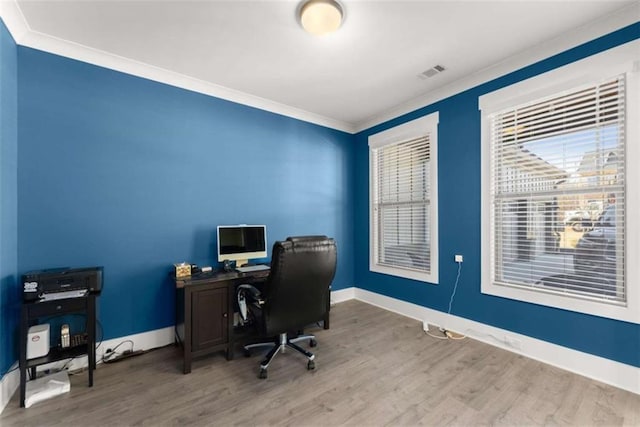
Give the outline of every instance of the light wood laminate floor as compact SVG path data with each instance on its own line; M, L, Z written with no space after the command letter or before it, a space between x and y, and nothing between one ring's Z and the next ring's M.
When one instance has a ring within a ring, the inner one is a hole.
M640 426L640 396L526 358L470 339L458 341L437 340L425 334L419 322L358 301L348 301L332 307L330 330L314 329L319 344L314 350L317 359L315 371L307 371L305 358L291 352L278 355L270 367L268 380L259 380L257 374L261 354L245 359L239 350L234 360L229 362L220 354L195 360L191 374L183 375L179 352L173 345L114 364L100 365L95 373L94 388L86 387L86 372L71 376L71 392L21 410L16 393L0 417L0 426L206 425L295 425L401 426L406 425L615 425Z

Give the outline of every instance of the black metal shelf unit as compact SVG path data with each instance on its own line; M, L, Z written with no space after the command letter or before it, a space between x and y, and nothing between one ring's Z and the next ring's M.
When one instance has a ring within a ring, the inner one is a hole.
M27 375L27 368L31 373L31 378L35 378L37 366L61 360L88 355L88 387L93 386L93 372L96 367L96 300L99 294L95 293L90 293L82 297L43 301L27 302L22 303L20 329L20 357L19 361L20 375L20 406L24 408L25 402ZM38 324L38 320L42 318L61 315L76 314L74 313L86 314L86 328L87 340L86 344L64 349L57 346L50 347L49 352L46 356L30 359L26 359L28 333L29 327Z

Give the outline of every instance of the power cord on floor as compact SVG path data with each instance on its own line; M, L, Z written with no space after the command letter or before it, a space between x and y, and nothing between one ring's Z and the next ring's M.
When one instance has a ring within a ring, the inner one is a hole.
M448 340L461 340L467 337L466 335L460 334L441 327L437 328L442 335L435 335L430 333L427 325L426 333L430 336L437 339ZM450 299L448 308L447 315L450 315L451 313L452 306L457 290L461 273L462 261L457 261L458 265L458 269L457 274L452 293Z
M128 354L133 352L134 344L133 340L124 340L118 344L112 349L110 348L106 349L101 359L102 363L108 363L112 362L116 360L124 354ZM122 353L117 352L117 349L125 343L129 343L131 346L131 348L122 352Z
M443 340L447 340L448 338L443 332L442 335L436 335L432 334L428 329L424 331L428 334L426 335L428 335L434 338Z
M97 350L103 342L103 328L101 322L96 318L97 333L99 334L99 338L95 337L97 342L95 349ZM58 372L62 371L67 370L71 362L77 358L83 356L74 356L66 361L66 362L58 371ZM83 372L85 369L84 367L82 368L76 369L72 371L68 371L69 375L74 375L74 374ZM96 364L101 363L103 359L96 361ZM85 357L88 355L84 355Z

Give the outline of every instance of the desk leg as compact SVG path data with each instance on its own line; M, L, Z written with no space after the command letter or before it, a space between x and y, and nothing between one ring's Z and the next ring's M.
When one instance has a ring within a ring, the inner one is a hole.
M25 407L26 387L26 368L21 367L20 370L20 407L24 408Z
M233 360L234 356L235 345L234 326L234 301L237 301L236 296L236 285L234 281L228 283L227 290L227 313L224 317L224 321L226 321L227 333L227 338L226 336L227 344L226 352L225 356L227 361Z
M26 351L28 336L28 317L26 308L23 305L21 312L21 321L19 342L20 342L19 368L20 372L20 407L25 408L26 386L27 379L26 356Z
M323 326L325 330L329 329L330 327L330 317L331 297L331 288L330 286L327 292L326 312L325 316L323 320Z
M88 357L88 373L89 387L93 387L93 372L96 366L96 299L95 295L89 295L88 300L88 316L87 323L88 341L88 347L87 351Z
M191 347L192 345L192 295L190 288L185 287L184 294L184 326L183 349L183 373L188 375L191 371L192 355Z

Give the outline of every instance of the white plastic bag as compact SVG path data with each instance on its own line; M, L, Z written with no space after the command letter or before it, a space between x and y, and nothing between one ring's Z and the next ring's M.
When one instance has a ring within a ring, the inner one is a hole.
M26 386L25 401L25 408L29 408L33 404L70 391L70 383L67 371L62 371L57 373L49 375L27 382Z

